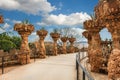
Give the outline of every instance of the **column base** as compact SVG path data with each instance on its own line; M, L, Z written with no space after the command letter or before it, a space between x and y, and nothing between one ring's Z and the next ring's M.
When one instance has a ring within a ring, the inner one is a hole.
M67 54L67 52L65 51L61 52L64 54Z
M46 58L46 56L43 52L39 52L38 55L38 57L42 59Z
M74 53L75 51L74 50L70 50L69 53Z
M21 54L18 54L18 62L23 65L23 64L27 64L30 63L30 55L28 54L23 54L25 53Z
M69 52L70 53L74 53L75 51L74 47L70 47Z
M67 54L67 53L65 49L62 49L62 54Z
M53 53L52 54L53 56L57 56L57 50L55 49L53 49Z
M57 56L57 54L52 54L53 56Z
M94 50L93 48L90 52L90 57L89 61L90 59L91 71L94 72L99 72L101 67L102 67L102 50L98 49Z
M53 52L52 56L53 54L53 56L57 56L57 53Z
M118 49L114 49L111 54L109 59L108 66L108 76L110 80L119 80L120 78L120 50Z

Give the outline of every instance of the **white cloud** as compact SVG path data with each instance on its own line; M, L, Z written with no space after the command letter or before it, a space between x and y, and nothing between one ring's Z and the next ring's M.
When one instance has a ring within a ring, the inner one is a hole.
M11 26L7 23L5 23L3 27L3 29L9 28Z
M5 31L5 30L1 28L0 29L0 33L6 32Z
M56 7L51 5L47 0L0 0L0 8L8 10L16 10L21 11L32 14L36 15L37 14L44 13L48 13L56 9Z
M6 18L5 21L15 23L13 24L17 23L21 23L21 21L17 20L12 20L8 18Z
M20 5L17 0L1 0L0 3L0 8L6 9L9 10L16 10Z
M42 22L37 22L36 24L40 26L48 26L46 23Z
M52 25L65 26L73 26L82 25L84 21L90 19L90 17L87 13L79 12L81 13L76 12L78 13L73 13L69 15L60 14L58 15L53 15L53 14L45 16L42 21L41 23L40 21L38 25L41 25L39 26L44 25Z
M15 24L16 23L21 23L21 21L17 20L13 20L11 21Z
M10 21L10 19L8 18L6 18L5 21Z
M75 36L76 35L82 36L82 33L86 30L78 28L73 28L71 29L75 32Z
M32 36L38 35L35 33L37 32L32 32L31 35Z

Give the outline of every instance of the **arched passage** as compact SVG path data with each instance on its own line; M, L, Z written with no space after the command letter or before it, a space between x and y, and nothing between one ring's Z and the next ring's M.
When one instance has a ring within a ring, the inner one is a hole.
M101 44L103 55L103 56L107 57L105 56L108 55L111 53L112 49L112 36L110 32L109 33L107 28L103 28L99 33L101 38Z
M108 40L112 39L111 33L109 32L107 28L103 28L99 33L100 33L101 40L104 40L108 39Z

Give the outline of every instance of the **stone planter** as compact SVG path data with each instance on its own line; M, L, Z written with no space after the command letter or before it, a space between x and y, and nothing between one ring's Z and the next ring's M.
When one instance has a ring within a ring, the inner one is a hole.
M68 38L69 42L70 42L70 46L69 51L70 53L74 53L75 51L75 49L73 45L75 40L77 40L75 38L71 37L72 38Z
M48 31L44 30L38 30L37 32L37 36L38 34L40 38L39 41L40 46L39 47L39 53L38 51L39 55L39 58L46 58L46 51L44 41L45 38L48 33Z
M34 30L34 26L31 24L26 24L18 23L14 25L14 30L17 31L18 31L18 32L21 36L22 40L20 49L18 57L19 58L18 61L22 64L26 64L26 61L25 63L26 59L25 55L27 55L27 63L30 63L30 52L28 44L28 37L32 32Z
M63 42L62 51L63 54L66 54L67 52L66 47L66 43L68 39L68 37L61 37L61 41Z
M58 33L50 33L51 36L54 41L53 48L53 55L57 55L58 54L57 51L58 53L57 48L57 41L60 37L60 34Z

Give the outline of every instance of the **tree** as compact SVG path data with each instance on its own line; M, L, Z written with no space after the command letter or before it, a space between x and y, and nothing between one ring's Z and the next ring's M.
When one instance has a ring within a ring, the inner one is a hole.
M0 49L3 49L5 51L9 51L11 49L15 48L16 46L14 43L8 40L0 40Z
M67 27L66 28L62 28L58 30L61 35L61 37L67 37L71 38L72 37L76 38L76 40L80 40L81 37L82 39L82 34L81 36L79 32L78 34L78 30L77 32L75 28L71 28ZM58 42L59 45L62 45L62 43L60 39ZM69 44L69 42L67 42L67 47Z
M3 49L4 51L8 51L13 48L19 49L20 47L21 42L21 38L17 36L15 36L9 35L12 33L6 32L2 33L0 35L0 42L1 40L0 47L1 45L0 49ZM7 46L7 44L8 44L8 45ZM7 47L9 48L6 48Z
M12 38L8 35L10 34L6 32L4 32L0 34L0 40L10 40Z
M12 36L10 41L11 41L17 46L14 48L19 49L20 49L21 43L21 38L17 36Z

